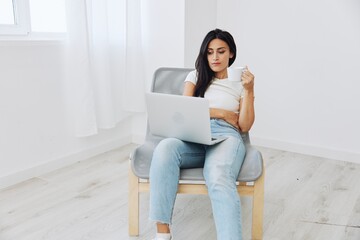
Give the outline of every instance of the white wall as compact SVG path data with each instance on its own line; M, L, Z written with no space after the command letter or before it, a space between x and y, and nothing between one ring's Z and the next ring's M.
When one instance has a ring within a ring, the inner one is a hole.
M67 109L64 88L64 73L62 65L63 59L61 44L52 42L18 42L14 43L8 42L0 42L0 167L0 188L77 161L131 142L131 119L124 120L116 129L104 131L94 137L80 138L75 138L74 122Z
M360 133L360 105L358 100L360 84L360 2L356 0L342 1L338 0L300 1L223 0L218 2L218 26L231 31L237 40L238 50L238 65L248 64L256 76L256 109L257 117L252 133L254 143L277 148L360 163L360 141L358 137Z
M144 61L145 65L140 67L145 70L145 79L146 91L149 91L151 85L153 73L160 67L184 67L184 38L185 24L184 20L185 12L185 1L149 0L142 0L142 25L144 56ZM133 134L133 141L139 143L143 142L146 129L146 113L137 113L133 119L133 126L132 130Z
M172 67L183 66L184 62L184 19L185 9L184 0L180 1L152 0L142 0L143 41L145 65L147 80L147 89L149 89L152 77L152 75L157 68L162 67Z
M185 56L185 67L195 68L195 62L199 52L201 44L205 36L208 32L216 27L217 21L217 0L185 0L185 20L184 18L185 25L185 36L184 34L185 42L184 48Z

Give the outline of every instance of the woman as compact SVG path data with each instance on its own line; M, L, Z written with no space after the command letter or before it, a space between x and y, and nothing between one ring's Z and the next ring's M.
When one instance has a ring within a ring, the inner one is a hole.
M254 75L247 69L241 76L241 82L236 83L228 80L227 75L227 69L236 59L236 45L230 33L219 29L208 32L203 41L196 62L196 70L189 73L185 81L184 96L204 97L209 100L211 129L213 136L224 136L228 138L220 143L211 146L187 142L172 138L163 139L157 146L154 152L150 172L150 219L157 222L157 234L155 240L171 240L170 226L177 191L180 169L203 167L203 172L212 206L213 213L217 234L217 240L242 240L241 217L241 208L240 199L236 187L236 182L245 154L245 147L239 131L249 131L255 119L254 106Z

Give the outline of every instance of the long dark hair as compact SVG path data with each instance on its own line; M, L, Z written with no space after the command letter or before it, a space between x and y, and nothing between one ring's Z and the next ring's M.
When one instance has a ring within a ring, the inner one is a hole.
M228 44L230 51L233 55L233 57L229 59L229 66L232 65L236 58L236 45L232 35L228 32L220 29L216 29L209 32L205 37L201 45L199 54L195 63L195 67L197 71L197 83L195 89L194 96L200 97L204 97L205 92L211 83L212 79L214 78L215 74L210 68L207 56L209 43L214 39L218 39L222 40Z

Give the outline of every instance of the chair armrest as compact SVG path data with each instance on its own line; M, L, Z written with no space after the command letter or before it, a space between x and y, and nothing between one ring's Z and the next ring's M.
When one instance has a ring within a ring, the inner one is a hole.
M140 178L147 179L149 178L150 167L154 150L161 138L154 138L150 139L147 139L145 143L138 147L130 154L131 166L133 172L136 176Z
M249 144L246 144L246 153L244 161L238 177L238 181L247 182L254 181L259 178L262 174L263 168L263 159L261 153L254 147Z

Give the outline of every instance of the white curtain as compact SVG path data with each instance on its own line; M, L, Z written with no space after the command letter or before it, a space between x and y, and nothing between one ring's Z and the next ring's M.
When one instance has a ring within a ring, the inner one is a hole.
M66 52L67 88L69 100L73 111L76 136L83 137L97 134L99 129L108 129L113 128L131 113L144 111L144 71L141 41L141 0L66 0L68 40L65 46Z

